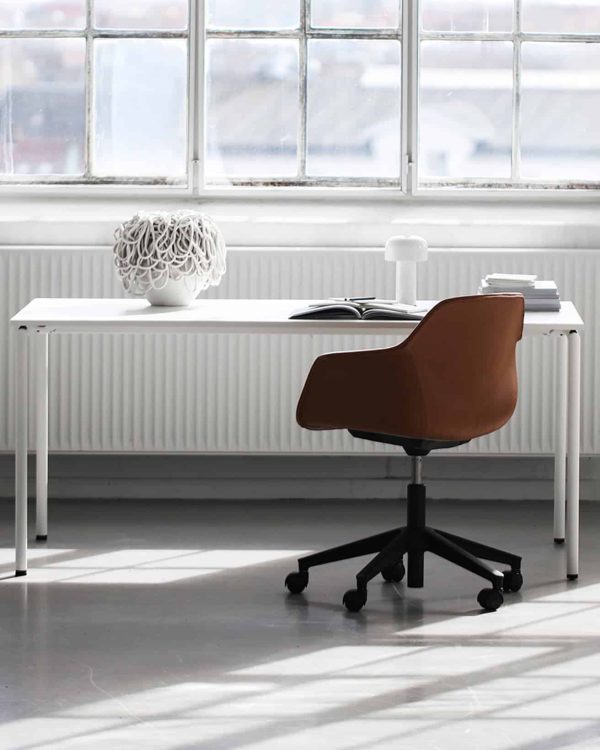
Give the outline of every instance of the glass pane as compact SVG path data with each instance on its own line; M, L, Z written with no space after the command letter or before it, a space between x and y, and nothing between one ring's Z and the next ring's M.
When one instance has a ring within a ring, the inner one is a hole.
M282 177L296 174L298 114L298 42L286 40L234 40L210 40L208 46L207 173L212 177L222 176L255 177Z
M521 173L524 178L548 180L600 180L600 132L598 128L598 113L600 109L600 46L594 44L574 43L524 43L522 48L521 153Z
M399 0L312 0L311 10L312 14L312 25L316 27L361 28L397 28L400 24L401 13Z
M524 31L566 33L600 33L600 3L596 0L522 0L522 22Z
M513 78L512 80L512 42L466 42L428 41L421 44L420 102L419 111L419 141L420 177L449 178L455 180L474 178L510 177L511 171Z
M128 29L151 30L179 30L186 29L188 24L188 0L126 0L95 0L94 7L95 27L124 30Z
M0 29L81 29L85 27L85 0L0 0Z
M299 23L299 12L300 4L299 0L240 0L208 0L208 27L244 29L252 28L261 29L296 28Z
M317 40L309 42L308 62L307 173L313 176L385 177L398 178L400 174L401 49L400 42L368 40Z
M170 177L183 176L186 171L186 88L187 46L184 40L132 39L100 40L95 43L95 105L94 110L95 128L94 174L106 176L158 176Z
M484 32L503 31L511 31L513 24L513 0L421 0L421 18L422 28L426 30L453 31L480 31Z
M81 39L0 39L0 174L81 174L84 170L85 131L85 42Z

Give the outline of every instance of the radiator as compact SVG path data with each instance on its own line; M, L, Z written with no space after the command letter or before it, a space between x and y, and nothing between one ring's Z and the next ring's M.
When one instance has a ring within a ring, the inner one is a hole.
M306 453L387 452L386 448L354 440L343 432L310 433L295 426L295 404L310 364L320 352L394 344L395 337L299 336L74 335L50 337L50 447L51 451L271 453ZM433 298L473 293L485 272L535 272L542 278L555 278L564 298L573 299L588 324L583 340L582 451L588 454L600 453L600 340L595 321L599 319L598 282L600 275L600 253L590 250L432 250L428 263L420 268L420 297ZM356 249L233 248L229 250L227 275L219 288L206 294L221 297L305 298L358 294L393 295L394 268L384 262L382 250ZM0 330L0 365L0 450L12 449L14 418L12 357L15 344L6 321L29 300L37 296L110 297L122 295L113 270L109 247L29 248L0 248L0 282L5 293ZM525 339L519 349L520 392L518 410L508 425L496 433L459 449L467 453L552 453L553 445L555 370L552 363L557 351L553 339Z

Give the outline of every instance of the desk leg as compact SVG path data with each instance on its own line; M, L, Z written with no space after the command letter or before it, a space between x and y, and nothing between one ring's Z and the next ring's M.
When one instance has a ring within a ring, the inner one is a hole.
M579 569L579 477L580 443L580 336L576 331L571 331L568 336L568 410L567 433L567 484L566 517L567 567L567 578L573 580L578 577Z
M48 496L48 334L38 333L35 338L36 344L36 540L41 541L47 540L48 530L47 514Z
M556 370L557 378L555 424L554 492L554 541L558 544L564 543L565 539L566 473L567 445L567 394L568 372L568 335L560 334L557 340L557 357Z
M15 431L16 435L15 444L15 532L16 576L26 575L27 571L27 463L28 455L28 332L26 327L22 326L17 330L16 343L15 382Z

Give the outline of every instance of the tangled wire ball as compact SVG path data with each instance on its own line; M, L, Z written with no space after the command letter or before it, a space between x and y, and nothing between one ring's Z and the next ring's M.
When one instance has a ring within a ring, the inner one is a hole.
M189 279L192 285L199 283L199 291L218 284L226 269L226 247L221 233L210 217L194 211L181 211L173 212L139 212L115 231L114 258L116 268L126 291L133 295L143 296L151 289L163 289L169 280Z

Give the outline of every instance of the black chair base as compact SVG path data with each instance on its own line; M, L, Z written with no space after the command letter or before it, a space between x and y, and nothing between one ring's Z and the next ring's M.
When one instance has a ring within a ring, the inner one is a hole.
M291 593L300 593L308 584L308 571L311 567L370 554L376 555L356 576L357 587L346 592L343 599L344 605L351 611L359 611L367 601L367 583L380 573L386 581L398 582L406 576L407 587L423 588L424 553L430 552L489 581L492 587L484 589L478 594L478 601L483 610L494 611L503 604L503 592L518 591L522 586L521 557L447 532L425 526L425 484L410 483L408 487L407 525L298 559L298 572L290 573L286 579L286 586ZM487 564L483 560L509 565L510 569L503 573ZM406 554L407 570L405 571L403 559Z

